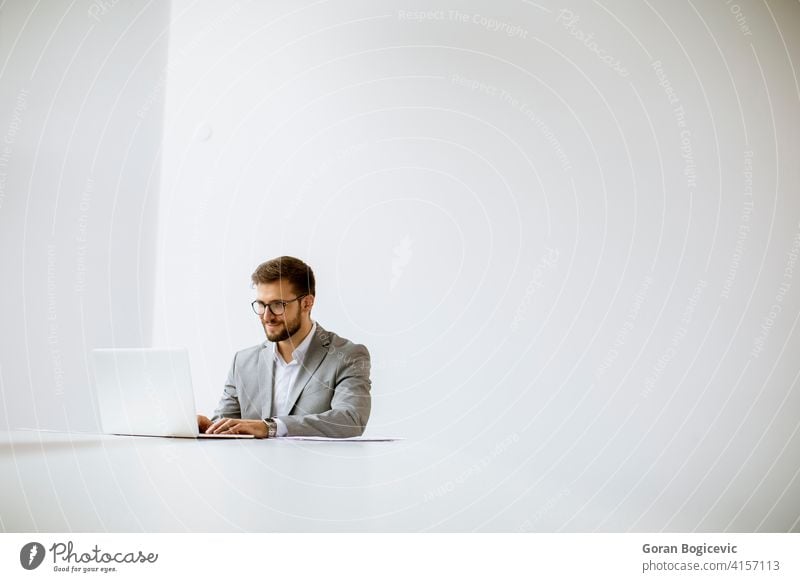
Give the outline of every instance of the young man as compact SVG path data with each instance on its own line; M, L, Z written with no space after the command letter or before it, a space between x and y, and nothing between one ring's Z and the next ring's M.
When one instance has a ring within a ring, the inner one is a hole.
M257 294L251 305L265 330L267 341L236 353L218 406L211 419L198 414L199 431L210 433L251 434L261 438L280 436L312 436L345 437L360 436L364 431L371 409L370 354L365 346L356 344L325 330L310 318L315 298L315 279L311 268L298 258L282 256L260 264L251 277Z

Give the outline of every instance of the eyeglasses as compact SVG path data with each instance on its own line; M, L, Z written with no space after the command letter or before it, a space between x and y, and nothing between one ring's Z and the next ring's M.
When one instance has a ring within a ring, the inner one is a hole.
M263 316L268 308L272 314L278 316L283 315L287 304L297 301L308 295L309 294L303 294L291 300L285 301L278 300L270 302L266 304L257 299L250 304L253 310L258 316Z

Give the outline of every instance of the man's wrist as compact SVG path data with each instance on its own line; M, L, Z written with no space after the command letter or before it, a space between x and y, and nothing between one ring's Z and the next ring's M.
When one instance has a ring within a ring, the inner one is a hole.
M267 438L273 438L277 436L277 424L273 418L262 419L267 428Z

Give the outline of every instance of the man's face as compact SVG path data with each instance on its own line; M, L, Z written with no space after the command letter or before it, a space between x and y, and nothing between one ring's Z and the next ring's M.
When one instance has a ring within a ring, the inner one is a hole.
M268 340L272 342L278 342L288 339L298 331L302 325L303 303L308 301L308 296L298 301L293 301L298 296L291 284L282 280L270 283L259 283L256 287L256 299L265 304L275 301L290 301L285 306L285 312L281 315L274 315L270 309L266 309L264 314L260 318Z

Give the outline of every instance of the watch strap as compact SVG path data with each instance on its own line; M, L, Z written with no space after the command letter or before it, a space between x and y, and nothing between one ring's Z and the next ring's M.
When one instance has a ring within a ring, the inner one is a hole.
M268 438L273 438L277 436L277 424L273 418L262 419L267 427L268 434L267 435Z

